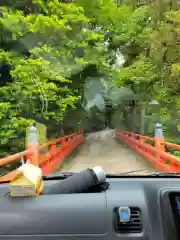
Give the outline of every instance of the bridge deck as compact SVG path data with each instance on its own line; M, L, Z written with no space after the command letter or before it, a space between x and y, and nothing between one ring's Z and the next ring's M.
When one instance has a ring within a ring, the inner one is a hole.
M87 168L90 168L98 165L103 167L104 171L108 173L121 173L143 169L145 170L137 173L131 173L134 174L139 174L143 175L150 174L156 170L149 164L129 148L123 144L119 144L115 138L114 131L112 130L106 130L90 134L86 138L86 140L84 145L80 147L79 152L73 159L63 166L61 171L65 171L78 172Z

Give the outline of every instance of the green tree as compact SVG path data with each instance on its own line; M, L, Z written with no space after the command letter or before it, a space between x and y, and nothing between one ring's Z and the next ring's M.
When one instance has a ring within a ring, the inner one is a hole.
M87 65L94 64L99 66L104 64L104 47L102 46L104 35L95 29L89 29L90 19L85 15L82 7L72 3L64 3L54 0L46 2L33 0L35 1L28 1L29 8L29 12L20 4L14 3L13 5L1 7L1 12L3 16L0 20L1 36L1 49L0 54L1 64L8 64L11 76L10 81L5 81L0 90L1 98L1 113L2 117L1 126L0 144L9 144L11 138L16 138L16 134L24 130L27 125L37 116L41 116L42 120L54 119L56 123L61 123L68 107L75 108L75 104L79 97L79 88L80 82L74 88L72 76L82 71Z

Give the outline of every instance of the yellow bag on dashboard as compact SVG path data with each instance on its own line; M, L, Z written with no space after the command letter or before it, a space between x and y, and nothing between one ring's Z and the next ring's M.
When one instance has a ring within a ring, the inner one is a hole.
M38 195L42 192L43 188L42 171L40 168L31 164L25 164L18 169L17 170L17 175L11 180L10 185L10 194L12 197L27 196L33 196Z

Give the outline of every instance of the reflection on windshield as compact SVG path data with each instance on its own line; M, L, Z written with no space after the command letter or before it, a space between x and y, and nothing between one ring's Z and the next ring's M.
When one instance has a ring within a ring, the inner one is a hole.
M137 174L146 175L156 171L175 172L180 171L178 166L171 166L171 162L180 157L180 103L179 96L180 54L179 31L178 26L180 5L178 0L172 0L153 5L151 1L105 0L101 1L97 0L89 1L84 0L64 1L51 0L47 2L42 0L31 0L23 1L7 0L0 8L0 115L0 157L4 158L8 156L26 150L29 143L29 128L33 123L36 130L36 136L33 141L39 146L51 140L63 137L59 142L49 144L39 150L41 164L47 156L48 152L61 146L61 156L50 171L77 172L89 167L102 166L106 173L122 173L145 169ZM4 175L18 167L28 159L24 155L15 160L8 160L6 165L1 164L1 175ZM77 135L83 131L82 136Z

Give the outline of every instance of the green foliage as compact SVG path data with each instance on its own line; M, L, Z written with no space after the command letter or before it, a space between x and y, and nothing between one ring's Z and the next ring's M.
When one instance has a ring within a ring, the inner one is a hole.
M23 149L25 128L30 124L33 119L39 119L47 125L52 121L56 124L61 124L67 114L67 109L76 109L76 104L82 94L85 80L90 75L102 75L110 82L119 87L129 87L137 94L136 108L141 108L142 104L146 103L151 99L157 99L160 104L161 111L151 114L151 120L153 124L159 118L163 123L165 134L169 140L173 137L180 123L179 99L180 89L180 36L179 17L180 13L178 0L170 0L166 1L158 0L135 0L131 1L127 0L116 1L112 0L85 0L67 1L51 0L47 1L41 0L28 0L24 1L14 0L8 0L0 10L3 15L0 19L0 71L6 65L10 70L1 78L0 85L0 143L2 147L2 155L9 151L5 146ZM114 69L110 66L116 60L116 54L120 51L126 59L124 67ZM151 133L152 124L147 127ZM95 66L93 71L89 70L91 66ZM125 113L128 102L123 108Z
M10 69L10 81L5 80L0 89L1 100L0 105L0 124L1 128L0 139L0 146L11 145L12 139L17 140L18 136L22 134L22 136L19 140L18 146L21 150L25 145L21 143L24 136L25 129L36 116L41 116L41 121L46 121L47 125L49 120L61 123L68 108L75 108L75 105L80 96L79 94L80 82L74 88L72 76L80 72L90 64L95 64L99 67L104 64L104 50L101 46L104 40L104 35L95 29L88 28L91 19L85 15L83 7L74 3L62 3L61 1L53 0L47 2L40 0L27 1L28 10L20 1L8 2L6 6L1 7L0 10L3 16L0 20L1 39L0 46L0 57L1 65L7 64ZM12 47L14 43L15 47Z
M180 81L179 83L180 69L179 61L180 57L180 35L179 20L180 8L178 0L160 1L162 0L144 1L138 1L122 1L119 4L119 8L123 7L122 3L126 3L130 7L132 7L132 11L126 20L119 23L120 28L114 28L114 36L113 40L116 44L116 48L120 48L126 58L125 67L116 71L111 75L113 79L114 84L121 86L127 85L127 81L131 81L130 87L135 91L138 97L137 106L141 106L141 102L148 99L154 99L158 100L161 109L159 113L149 115L149 129L152 129L152 135L153 133L153 128L151 128L152 122L154 125L154 119L160 119L163 125L165 137L166 137L176 143L178 138L177 131L180 119L179 107Z

